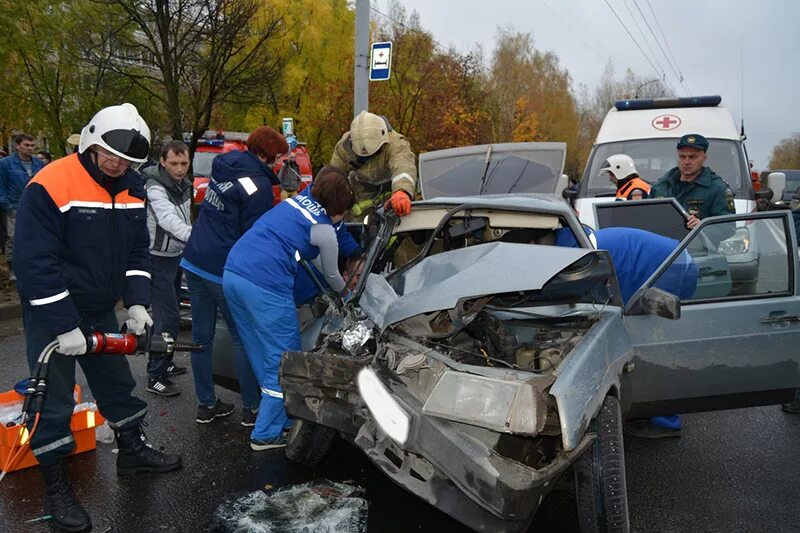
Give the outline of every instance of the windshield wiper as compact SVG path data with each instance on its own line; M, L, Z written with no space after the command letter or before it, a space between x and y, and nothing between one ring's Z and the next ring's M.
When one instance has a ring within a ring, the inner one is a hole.
M492 146L493 145L489 145L486 153L485 166L483 174L481 180L481 184L478 195L483 194L487 184L487 178L488 170L491 162Z

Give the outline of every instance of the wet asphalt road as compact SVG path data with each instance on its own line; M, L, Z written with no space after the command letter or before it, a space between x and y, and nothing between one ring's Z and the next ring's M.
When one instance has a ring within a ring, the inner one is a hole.
M176 473L117 478L114 467L113 445L98 444L98 450L70 458L68 463L77 495L92 515L95 532L168 532L209 531L216 508L223 503L268 486L276 488L320 478L351 481L365 488L369 504L368 531L466 531L457 523L386 480L363 456L346 444L340 443L326 463L313 471L288 462L279 451L256 453L249 451L247 430L240 426L237 414L204 426L194 423L195 401L190 374L175 378L183 393L178 398L164 399L145 392L143 382L138 387L139 395L150 403L148 434L153 442L183 455L184 468ZM626 440L628 490L633 530L642 532L661 531L800 531L800 416L785 415L777 406L685 416L684 437L667 441ZM49 531L49 526L24 522L42 516L42 483L35 468L11 474L0 485L0 532ZM0 323L0 392L29 374L23 357L24 342L17 322ZM570 492L553 492L543 503L531 531L576 531L575 509ZM135 376L143 377L146 363L142 357L130 359ZM220 389L219 394L225 401L236 401L236 395ZM188 366L188 360L180 355L175 362Z

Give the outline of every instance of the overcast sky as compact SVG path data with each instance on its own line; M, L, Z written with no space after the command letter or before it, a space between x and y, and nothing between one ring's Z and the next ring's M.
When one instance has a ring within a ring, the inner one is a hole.
M800 131L800 31L797 26L800 19L800 0L607 0L527 0L400 0L407 10L419 12L421 26L439 42L464 53L480 43L488 60L491 54L498 26L532 34L537 49L553 51L571 75L574 89L584 83L591 91L597 85L609 58L620 80L629 66L640 77L661 77L662 68L667 74L667 82L682 96L686 94L639 14L640 9L660 40L659 23L666 36L669 49L660 41L668 56L670 49L691 95L720 94L737 123L744 117L748 154L759 170L766 168L772 148L782 139ZM656 67L652 67L615 16L612 8ZM372 0L372 7L388 14L387 0Z

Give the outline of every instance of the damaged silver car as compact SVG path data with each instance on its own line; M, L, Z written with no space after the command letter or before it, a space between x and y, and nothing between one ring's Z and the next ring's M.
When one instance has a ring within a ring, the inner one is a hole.
M797 250L789 215L779 212L710 218L689 235L623 309L614 269L607 252L593 248L568 205L553 196L516 195L432 199L416 203L409 217L377 213L364 276L358 283L356 301L342 309L331 306L324 315L306 322L303 352L285 354L280 370L287 411L297 418L286 453L289 458L312 466L325 457L337 433L352 441L391 480L477 531L525 531L543 498L566 473L574 477L579 523L583 531L625 531L629 530L622 431L623 414L637 417L780 403L791 398L800 378L796 346L800 339L800 299L797 295ZM769 251L757 286L746 296L737 291L710 243L722 224L733 228L744 223ZM685 269L688 256L695 265L696 289L682 300L658 287ZM536 245L538 235L568 231L579 247Z
M622 431L623 419L789 402L800 381L800 301L794 228L789 212L752 213L706 219L688 235L678 236L679 246L623 307L615 271L607 252L594 249L567 203L551 194L563 188L564 144L520 143L444 150L420 155L421 192L429 200L414 203L412 213L403 219L378 211L365 227L371 243L354 298L344 307L329 297L300 309L303 351L284 355L280 373L287 411L296 419L285 454L294 461L314 466L326 457L335 438L350 440L392 481L477 531L524 531L546 494L565 479L574 479L579 525L584 532L629 530ZM731 263L720 239L745 226L760 255L756 282L743 283L731 273ZM235 387L231 344L222 320L218 322L213 361L216 382ZM662 200L649 207L658 223L684 225ZM552 232L571 236L573 248L533 244ZM697 278L680 296L671 288L689 271Z

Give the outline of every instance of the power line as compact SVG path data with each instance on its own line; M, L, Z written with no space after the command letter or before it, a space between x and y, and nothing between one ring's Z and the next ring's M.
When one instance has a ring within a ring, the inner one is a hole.
M681 85L688 96L690 94L683 82L684 82L683 76L679 74L661 45L656 34L647 19L645 15L639 6L636 0L632 0L633 3L651 34L658 47L678 82Z
M646 35L629 5L627 0L621 0L634 23L644 44L647 48L662 75L663 78L666 78L666 73L649 41Z
M666 46L670 56L677 70L682 84L687 91L688 94L692 94L688 87L685 83L685 78L672 51L665 33L662 28L659 21L657 16L649 0L645 0L652 15L658 29Z
M672 93L676 95L676 91L670 85L663 74L663 72L660 74L658 69L649 58L630 31L611 5L608 0L604 0L604 1L633 42L642 55L650 65L656 75L663 79L664 82Z
M589 37L597 43L595 47L585 40L581 32L576 30L568 21L561 17L548 2L544 0L544 5L549 9L552 14L562 22L562 24L575 34L586 46L598 55L598 57L605 58L611 55L598 39L584 26L584 34ZM560 3L559 5L565 8L570 15L572 20L582 26L580 19L571 12L566 4ZM601 48L605 53L604 56L597 48Z
M417 28L407 26L406 24L382 12L375 8L370 5L370 10L376 13L397 24L403 28L408 31L412 31L429 38L434 45L438 46L441 50L445 52L449 52L452 47L445 46L433 38L432 34Z

